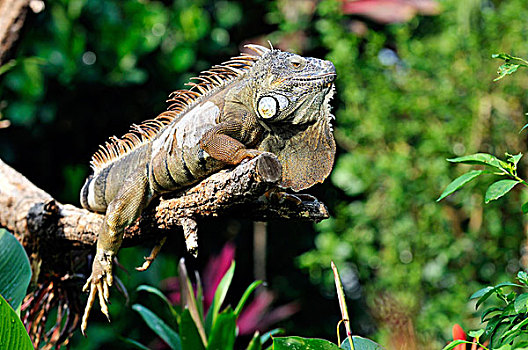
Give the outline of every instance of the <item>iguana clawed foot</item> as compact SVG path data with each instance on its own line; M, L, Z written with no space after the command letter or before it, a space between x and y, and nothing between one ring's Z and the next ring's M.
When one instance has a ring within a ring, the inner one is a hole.
M83 292L89 291L89 295L83 316L82 318L81 329L82 334L85 335L85 331L87 327L87 323L89 315L94 303L97 294L101 310L110 322L110 318L107 304L109 299L109 288L113 285L112 262L112 254L102 252L98 252L95 257L92 268L92 272L83 288Z
M312 202L317 200L317 198L308 194L303 194L299 193L295 194L288 193L278 188L274 188L265 193L266 198L271 201L275 201L279 203L283 203L287 202L291 203L295 205L300 205L304 202Z

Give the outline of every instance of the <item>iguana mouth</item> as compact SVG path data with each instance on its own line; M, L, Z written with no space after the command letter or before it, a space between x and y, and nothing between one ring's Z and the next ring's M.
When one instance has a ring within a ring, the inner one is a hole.
M305 84L307 83L317 85L325 85L331 83L335 80L336 76L336 73L332 72L331 73L327 73L315 76L304 77L300 78L293 78L292 77L291 82L295 84Z

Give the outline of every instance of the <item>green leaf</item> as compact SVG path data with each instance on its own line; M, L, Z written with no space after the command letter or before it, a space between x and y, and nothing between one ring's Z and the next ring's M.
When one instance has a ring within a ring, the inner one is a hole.
M481 316L481 322L485 322L489 319L486 319L487 316L495 312L502 312L503 309L500 307L491 307L485 310L484 311ZM493 317L496 316L495 314Z
M454 349L457 345L464 344L473 344L473 343L468 341L462 340L455 340L445 346L442 350L450 350Z
M493 290L493 287L489 286L484 288L483 288L472 294L469 299L470 300L482 297L484 295L490 291L491 290Z
M221 306L224 300L230 285L234 274L235 262L233 261L230 267L218 285L212 302L207 314L205 322L205 329L208 334L213 327L219 312Z
M521 208L523 214L524 214L528 213L528 202L527 202L523 204Z
M188 309L200 335L203 344L207 347L207 339L205 330L203 324L203 319L200 313L199 309L198 304L195 298L193 288L186 269L185 262L184 258L181 258L178 266L179 272L179 279L181 291L181 298L182 308Z
M138 304L132 305L132 309L138 312L146 323L171 349L176 350L182 350L181 340L178 334L154 313L142 305Z
M485 197L485 202L486 204L493 200L495 200L501 197L510 191L516 185L521 182L516 180L507 179L505 180L501 180L496 182L489 186L486 192Z
M234 311L236 316L239 317L240 314L247 300L253 291L264 282L262 281L259 280L255 281L249 286L248 287L243 294L243 295L239 302Z
M518 313L524 313L528 311L528 307L527 309L528 303L528 293L523 293L516 297L514 304L515 311Z
M500 167L500 160L494 156L490 154L482 153L478 153L470 155L455 158L447 159L447 161L454 163L474 164L491 166L498 168Z
M201 339L200 335L189 310L188 309L184 309L181 315L181 320L179 326L180 335L183 349L197 349L195 350L205 349L204 345Z
M6 230L0 229L0 293L18 313L31 279L31 269L29 260L23 247L13 235Z
M277 337L273 338L273 350L339 350L340 348L336 345L328 341L323 339L311 338L305 338L292 336L290 337Z
M166 305L169 309L171 313L175 318L175 320L178 320L179 316L178 312L164 294L158 289L154 287L147 285L141 285L136 288L137 293L138 292L143 291L150 293L159 297Z
M498 74L500 75L492 81L497 81L503 78L507 75L510 75L516 72L521 65L519 64L506 63L498 67L497 75Z
M25 328L20 319L8 302L0 295L0 345L2 349L14 349L21 350L34 349Z
M213 327L209 336L207 350L216 350L233 349L236 336L236 316L234 312L229 305L224 311L220 313L213 324Z
M144 350L150 350L148 347L131 338L119 337L123 342L137 349Z
M265 333L260 337L260 341L262 345L268 341L271 337L276 335L279 334L283 334L284 332L284 330L280 328L276 328Z
M526 286L528 286L528 275L524 270L523 272L522 270L517 273L517 279Z
M506 153L507 157L508 157L508 161L512 163L516 166L522 157L524 155L521 153L516 154L518 155L513 155Z
M352 336L352 340L354 345L354 350L383 350L384 348L380 345L373 341L367 338L365 338L358 336ZM342 342L340 348L344 349L351 350L348 337Z
M254 334L254 335L247 347L246 350L260 350L262 349L260 333L257 331Z
M484 332L484 329L480 329L479 330L469 331L467 335L473 338L480 338Z
M438 199L437 198L437 202L441 201L442 199L451 194L472 180L482 174L483 170L473 170L458 177L449 184Z

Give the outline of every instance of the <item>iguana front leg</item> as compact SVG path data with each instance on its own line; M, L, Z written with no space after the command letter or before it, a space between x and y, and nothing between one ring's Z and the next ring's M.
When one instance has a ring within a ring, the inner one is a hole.
M121 245L125 227L137 219L150 200L152 196L150 195L146 170L142 169L142 171L135 172L124 181L123 185L116 196L110 203L107 209L102 230L98 238L96 254L93 263L92 272L85 285L83 291L89 291L89 295L81 325L81 330L84 336L87 325L87 321L97 294L102 311L110 321L107 304L109 296L109 288L113 283L113 275L112 270L113 260Z
M260 135L259 131L251 125L253 123L244 123L250 118L243 118L241 121L231 120L226 121L219 124L204 133L200 141L201 148L208 153L211 157L231 165L238 165L245 159L250 159L267 152L254 149L246 148L245 144L252 144Z

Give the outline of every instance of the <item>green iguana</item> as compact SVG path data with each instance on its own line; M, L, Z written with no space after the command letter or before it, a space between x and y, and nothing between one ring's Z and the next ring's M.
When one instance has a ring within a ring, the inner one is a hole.
M271 152L277 156L282 166L281 186L298 191L323 181L329 174L333 165L335 150L329 102L334 92L335 68L330 61L302 57L298 55L256 45L247 45L255 54L243 54L201 73L190 85L191 89L175 91L169 98L170 108L156 118L137 125L120 139L113 137L93 156L91 163L94 173L86 181L80 195L82 206L88 210L105 213L103 228L99 235L91 275L82 290L90 292L81 326L84 335L88 317L97 294L102 312L109 318L107 305L109 289L113 282L112 264L122 242L124 229L138 218L143 210L155 196L187 187L229 165L235 165L265 152Z

